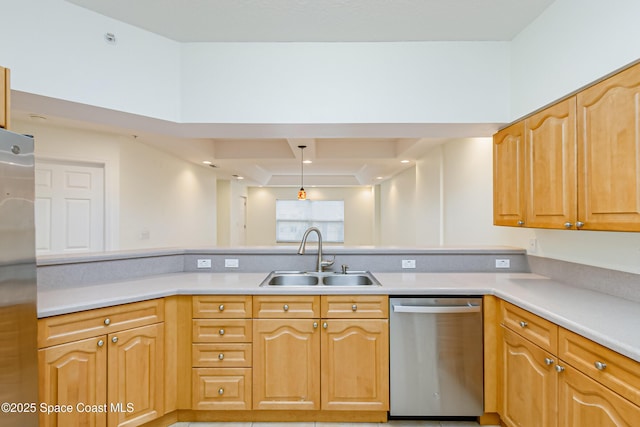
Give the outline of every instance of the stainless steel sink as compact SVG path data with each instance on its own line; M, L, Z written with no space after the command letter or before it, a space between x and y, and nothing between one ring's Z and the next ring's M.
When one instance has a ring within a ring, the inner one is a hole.
M324 272L279 271L272 271L260 285L261 287L270 286L304 287L313 286L381 286L377 279L368 271L351 271L346 273Z

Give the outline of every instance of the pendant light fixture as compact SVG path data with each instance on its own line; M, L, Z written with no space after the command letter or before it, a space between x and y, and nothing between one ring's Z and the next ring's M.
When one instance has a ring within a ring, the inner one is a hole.
M304 148L306 148L306 145L300 145L297 147L301 149L301 186L298 192L297 196L298 200L306 200L306 195L307 197L306 191L305 191L303 186L304 172Z

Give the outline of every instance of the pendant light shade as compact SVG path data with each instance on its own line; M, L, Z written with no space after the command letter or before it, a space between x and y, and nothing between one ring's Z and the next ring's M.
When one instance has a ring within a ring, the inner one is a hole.
M299 200L306 200L307 195L303 185L304 173L304 151L305 145L301 145L297 147L301 149L301 186L297 194L298 201Z

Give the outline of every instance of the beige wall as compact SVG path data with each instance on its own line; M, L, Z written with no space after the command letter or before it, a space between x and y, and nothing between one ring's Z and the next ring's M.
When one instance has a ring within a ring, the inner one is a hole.
M205 168L185 162L153 148L134 138L67 127L56 126L41 122L14 120L13 131L35 135L36 162L41 158L105 164L105 246L107 250L121 250L145 248L214 246L216 242L216 176Z
M374 244L375 197L371 187L354 187L322 188L307 188L308 198L315 200L344 200L345 206L345 239L344 246L351 246L370 245ZM297 188L267 187L248 187L247 223L247 245L256 246L276 245L275 236L276 227L275 222L275 203L277 199L295 199L297 192Z

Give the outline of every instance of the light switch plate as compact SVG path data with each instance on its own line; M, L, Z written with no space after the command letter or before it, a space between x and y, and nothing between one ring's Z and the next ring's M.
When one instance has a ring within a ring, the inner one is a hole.
M197 259L197 267L198 269L207 268L211 268L212 265L211 260L212 259Z

